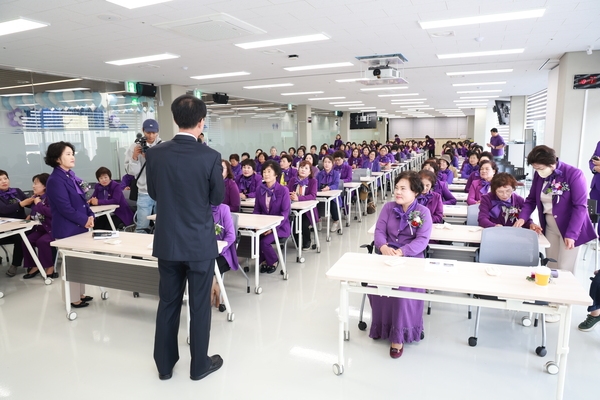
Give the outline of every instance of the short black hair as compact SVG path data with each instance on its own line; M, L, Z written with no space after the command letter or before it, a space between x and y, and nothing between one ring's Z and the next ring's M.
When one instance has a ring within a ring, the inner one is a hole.
M47 173L43 173L35 175L34 175L32 179L32 182L35 182L36 179L45 187L47 183L48 177L49 179L49 174ZM0 171L0 176L2 171Z
M540 145L533 148L531 152L527 155L527 161L528 165L534 164L540 164L548 166L552 165L557 163L558 159L555 150L549 147L544 145Z
M241 157L245 156L249 159L250 158L250 154L247 152L243 152L241 155Z
M290 164L293 162L293 158L288 154L285 154L280 157L280 160L286 159Z
M304 158L306 161L309 157L311 160L311 164L316 167L318 164L318 160L317 156L311 153L307 153Z
M235 154L230 154L229 159L229 160L233 160L232 159L237 161L238 162L240 161L240 157L239 155L234 153Z
M396 178L394 182L394 188L398 184L400 180L405 179L409 181L411 191L417 195L421 194L423 191L423 185L420 178L418 173L414 171L402 171Z
M431 183L432 187L434 187L437 181L437 179L436 174L428 170L422 170L418 172L418 174L420 179L428 179Z
M49 145L44 160L47 165L53 168L59 167L59 160L63 153L66 147L70 147L74 154L75 153L75 149L74 145L68 142L60 141L61 142L56 142Z
M489 131L496 133L498 132L497 128L493 128Z
M269 160L264 163L263 164L262 168L262 172L264 175L264 171L268 168L271 168L274 172L277 178L281 175L282 168L281 170L280 164L273 160Z
M326 155L322 157L322 159L323 163L325 159L326 161L326 159L333 163L333 161L334 161L332 156L330 155Z
M434 169L434 173L437 174L439 171L439 166L436 159L428 159L422 164L422 168L428 165L432 167Z
M242 167L246 166L250 166L255 172L256 169L256 165L254 160L250 158L247 158L241 162Z
M96 178L98 181L100 177L105 174L109 176L109 179L112 179L112 174L110 170L108 168L104 167L100 167L95 173Z
M333 153L333 159L339 158L344 159L345 157L345 153L343 151L339 150Z
M262 156L264 157L265 161L266 162L269 158L269 157L265 152L261 152L256 158L258 163L258 159Z
M6 171L2 170L0 170L0 176L1 176L5 175L8 179L9 178L8 173Z
M182 95L175 99L171 105L171 109L175 123L177 124L180 129L191 129L196 127L200 121L201 121L207 116L207 108L203 101L191 95Z
M488 151L484 151L479 154L479 157L480 159L485 156L486 157L488 157L488 159L493 160L494 158L493 154L492 153Z

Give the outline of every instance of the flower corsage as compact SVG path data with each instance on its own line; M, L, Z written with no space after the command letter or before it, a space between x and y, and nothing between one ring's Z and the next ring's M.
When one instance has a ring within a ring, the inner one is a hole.
M420 228L423 224L423 220L422 213L419 211L413 211L409 214L408 223L409 221L409 226L411 230L411 233L413 233L413 228Z
M553 196L560 196L565 192L570 190L569 185L565 182L556 182L554 179L552 182L544 191L545 194L549 194Z
M221 234L223 230L223 226L217 223L218 224L214 224L215 231L215 235L219 235Z
M508 221L513 222L514 222L519 219L519 215L521 210L522 209L512 206L511 207L505 208L505 217Z

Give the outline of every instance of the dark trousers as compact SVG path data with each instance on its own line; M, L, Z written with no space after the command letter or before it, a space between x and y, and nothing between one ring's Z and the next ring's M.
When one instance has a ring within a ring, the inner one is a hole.
M22 265L23 259L23 251L22 246L23 248L22 240L21 236L17 234L17 235L10 236L2 239L0 239L0 245L14 244L13 251L11 262L11 265L18 267Z
M295 225L296 220L294 218L294 222L292 226L292 231L295 239L298 246L308 247L311 243L311 233L308 227L312 224L308 216L309 213L305 213L301 218L302 228L302 241L299 240Z
M435 158L435 148L428 150L428 154L429 158Z
M114 215L103 215L95 219L94 224L94 229L107 230L112 230L112 228L108 219L108 218L112 218L112 220L117 230L121 229L125 225L122 221L118 216Z
M170 374L179 358L178 345L178 333L183 295L185 290L186 280L189 284L190 326L189 334L191 359L190 376L197 376L207 371L212 363L207 353L210 337L211 315L210 295L214 273L215 259L203 261L192 261L188 262L163 260L159 259L158 263L160 279L159 288L159 303L156 322L154 357L159 374Z

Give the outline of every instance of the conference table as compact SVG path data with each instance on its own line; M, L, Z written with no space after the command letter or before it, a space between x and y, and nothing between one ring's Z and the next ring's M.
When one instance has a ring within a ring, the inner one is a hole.
M115 231L117 230L112 219L110 216L118 207L119 209L119 205L113 204L109 204L111 205L102 205L90 206L90 208L95 215L95 218L106 215L112 230Z
M330 229L331 219L331 207L333 202L338 210L338 216L341 221L341 211L338 202L335 200L341 196L342 190L329 190L327 191L321 191L317 192L317 201L324 203L325 209L325 215L319 217L326 217L327 222L326 225L326 240L327 242L331 241ZM343 234L343 225L340 220L338 234Z
M345 206L347 210L346 227L350 227L351 216L352 212L351 208L352 204L351 201L353 192L355 193L357 201L356 202L356 218L358 222L362 222L362 215L360 203L359 193L359 189L362 185L362 182L344 182L343 186L346 193L345 200Z
M467 212L468 206L466 205L443 205L443 213L444 217L461 217L466 218L467 216Z
M453 183L448 185L448 189L452 192L464 192L466 186L465 184L461 184Z
M330 279L340 281L340 303L338 315L338 362L333 365L333 370L336 375L342 375L345 369L344 342L350 340L349 321L349 293L357 293L456 304L477 306L500 309L560 315L559 330L555 359L546 363L544 367L549 374L558 374L556 399L563 399L569 344L572 306L587 306L592 303L587 291L570 272L564 271L547 286L539 286L525 278L531 273L528 268L493 264L499 275L487 275L486 270L492 264L461 262L452 263L447 260L412 258L404 258L360 253L345 253L329 270L325 275ZM506 301L501 301L452 295L452 293L464 294L475 293L496 297ZM400 286L430 290L426 293L397 290ZM544 304L533 304L536 300Z

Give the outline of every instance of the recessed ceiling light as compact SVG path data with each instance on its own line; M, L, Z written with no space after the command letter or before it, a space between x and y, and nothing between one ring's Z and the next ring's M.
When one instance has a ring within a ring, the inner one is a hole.
M475 71L453 72L447 72L446 75L449 76L473 75L480 74L502 73L506 73L513 72L513 69L499 69L497 70L489 70Z
M416 101L425 101L428 99L424 98L418 98L414 99L392 99L390 100L394 103L392 104L400 103Z
M309 98L308 100L316 101L323 100L331 100L344 99L347 97L343 97L344 96L340 97L325 97Z
M495 85L499 85L506 84L506 81L500 81L496 82L491 82L471 83L464 83L454 84L451 86L456 87L475 86Z
M533 18L538 18L544 15L545 9L536 9L532 10L522 11L517 12L493 14L470 17L424 22L419 22L422 29L445 28L443 27L461 26L486 23L517 20Z
M357 110L366 109L376 109L376 107L367 107L361 106L363 107L352 107L348 108L351 110L355 110L359 109Z
M329 104L337 105L342 104L358 104L363 102L361 101L345 101L341 102L330 102Z
M15 33L36 29L48 26L50 24L33 21L26 19L22 18L18 18L18 19L7 21L0 23L0 36Z
M323 33L317 34L284 38L268 40L252 42L245 43L235 44L235 46L245 49L252 49L266 47L271 47L283 45L292 44L311 42L317 41L328 40L331 38Z
M422 109L422 107L429 107L429 105L400 105L401 108L415 108Z
M455 93L460 94L468 94L487 93L496 93L501 92L503 91L499 89L496 89L492 90L482 90L464 91L458 91Z
M359 81L368 80L367 78L352 78L350 79L340 79L335 81L341 83L355 82Z
M461 96L460 99L486 99L493 98L497 98L500 96Z
M106 0L106 1L129 9L133 9L152 5L172 1L170 0Z
M48 90L45 92L51 92L56 93L60 92L77 91L88 91L92 89L88 88L69 88L67 89L62 89Z
M294 86L294 84L292 83L284 83L280 84L270 84L266 85L248 86L244 86L243 89L261 89L266 88L285 87Z
M389 97L406 96L417 96L420 94L418 93L403 93L401 94L386 94L378 95L378 97Z
M156 61L171 59L179 58L181 56L177 55L168 53L159 54L155 55L139 57L134 58L117 60L105 62L105 63L119 66L135 64L140 63L144 63Z
M45 82L33 83L21 85L2 87L0 87L0 90L9 89L28 87L34 86L38 86L54 84L61 83L77 81L81 81L83 79L81 78L71 78L73 79L68 79L53 81ZM28 95L30 94L32 93L28 93Z
M321 91L311 91L309 92L304 92L286 93L281 93L281 95L286 96L300 95L317 94L321 94L325 92Z
M478 57L487 56L502 55L519 54L524 52L524 47L519 49L496 50L492 51L472 52L463 53L445 54L437 54L438 59L448 59L459 58Z
M258 107L233 107L230 109L235 110L245 110L258 109Z
M344 67L353 66L353 64L349 62L343 62L339 63L334 63L324 64L312 65L293 67L287 67L283 69L289 71L291 72L298 71L310 70L319 69L331 68Z
M15 93L11 94L0 94L0 97L9 97L26 96L33 96L33 94L31 93Z
M93 99L73 99L71 100L59 100L62 102L78 102L89 101L93 101Z
M208 79L220 78L227 77L241 76L250 75L250 72L240 71L238 72L225 73L215 74L205 75L195 76L191 76L190 78L199 80Z
M364 91L378 91L391 90L395 90L408 89L408 86L403 86L405 87L386 87L368 88L362 88L359 90Z

